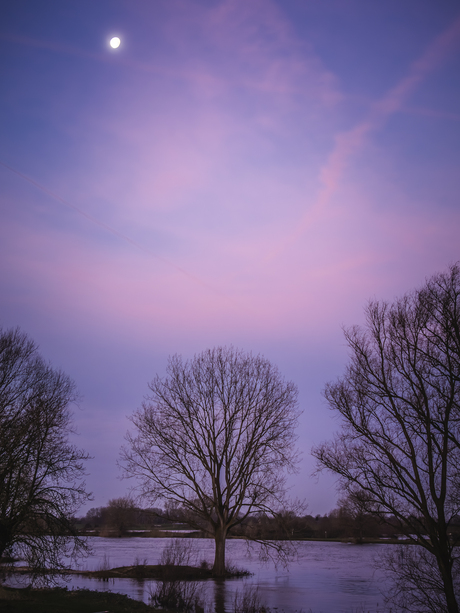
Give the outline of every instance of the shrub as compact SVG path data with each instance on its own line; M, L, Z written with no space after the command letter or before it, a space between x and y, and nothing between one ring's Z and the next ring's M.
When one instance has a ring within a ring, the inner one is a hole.
M204 613L204 606L202 598L202 587L198 582L190 581L163 581L158 583L154 591L151 595L151 601L153 606L159 606L165 608L178 610L184 613Z
M169 566L185 566L190 565L193 557L193 542L182 539L172 539L165 547L162 552L159 562L160 565Z
M139 557L136 557L134 563L134 570L136 578L140 579L144 578L145 574L145 568L147 564L147 558L145 558L142 562Z
M237 590L235 594L234 603L234 613L269 613L270 609L263 604L262 604L258 590L258 587L250 586L244 586L243 590L241 593Z

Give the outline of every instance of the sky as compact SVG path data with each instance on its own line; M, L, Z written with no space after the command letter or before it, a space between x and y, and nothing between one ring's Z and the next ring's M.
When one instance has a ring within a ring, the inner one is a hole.
M3 3L0 34L0 326L19 327L38 343L43 356L74 379L82 398L74 408L75 442L89 453L87 485L95 498L81 512L127 494L133 482L121 479L117 462L132 413L140 406L154 375L164 376L168 357L177 353L188 359L208 348L226 344L266 357L299 387L298 445L303 454L298 474L290 477L291 495L307 500L309 514L325 514L336 506L335 480L330 474L312 478L315 467L310 448L332 437L339 424L321 394L326 383L342 375L348 359L342 328L362 323L368 299L393 300L460 259L460 6L457 1L405 0L113 0L17 0ZM122 40L118 50L108 46L112 35Z

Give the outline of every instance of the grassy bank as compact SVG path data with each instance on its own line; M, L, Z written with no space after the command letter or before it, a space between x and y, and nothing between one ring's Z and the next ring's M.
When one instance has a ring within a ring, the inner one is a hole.
M124 613L154 613L160 610L149 606L142 602L131 599L124 595L107 592L101 592L86 590L68 590L64 588L46 589L19 589L0 587L0 610L4 613L92 613L97 612Z
M137 565L118 567L111 569L103 569L94 571L76 570L70 570L66 571L66 575L78 575L100 579L119 579L123 578L140 579L153 579L167 581L201 581L215 577L210 566L168 565L148 565L140 564ZM223 578L235 578L249 576L251 572L241 569L230 567ZM18 574L28 574L30 569L23 567L13 568L11 572ZM48 574L60 574L60 572L50 570Z
M203 566L199 567L184 565L136 565L114 568L109 570L89 571L82 571L77 574L105 579L112 578L156 579L166 581L201 581L213 578L212 568ZM223 578L235 578L247 576L251 574L249 571L235 568L229 568Z

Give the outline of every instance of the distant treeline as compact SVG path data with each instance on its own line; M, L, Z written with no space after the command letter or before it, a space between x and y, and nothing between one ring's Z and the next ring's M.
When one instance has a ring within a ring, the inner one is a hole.
M295 540L304 539L316 539L349 540L358 543L376 539L396 539L404 534L402 528L396 520L383 523L377 518L363 512L344 501L341 506L324 515L308 515L297 516L292 513L282 513L274 517L261 514L247 518L241 525L232 531L232 536L243 536L253 539L266 539L273 540L290 538ZM176 531L186 528L190 525L190 516L185 510L178 508L165 510L158 508L143 509L138 507L127 497L110 500L107 506L90 509L85 516L76 520L80 532L113 537L127 536L138 531L145 531L153 536L166 529ZM460 535L460 516L452 527L452 534ZM206 536L206 526L196 526L197 536Z

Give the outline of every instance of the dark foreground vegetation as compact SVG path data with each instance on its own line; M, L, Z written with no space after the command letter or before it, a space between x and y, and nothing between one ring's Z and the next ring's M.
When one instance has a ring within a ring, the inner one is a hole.
M101 592L86 590L68 590L64 588L44 589L17 589L2 587L0 591L0 610L4 613L91 613L97 611L110 611L110 613L125 613L129 612L148 613L153 613L158 610L139 601L131 599L124 595L107 592Z

